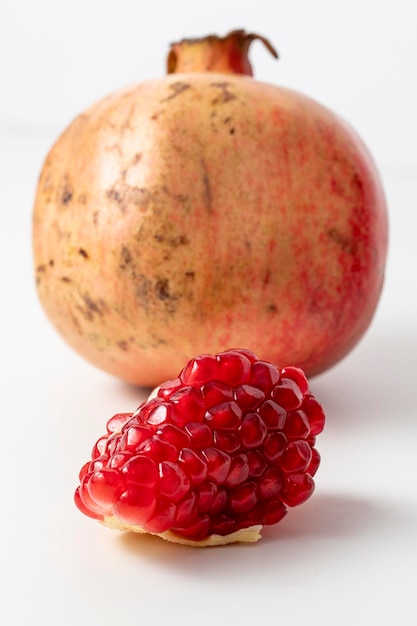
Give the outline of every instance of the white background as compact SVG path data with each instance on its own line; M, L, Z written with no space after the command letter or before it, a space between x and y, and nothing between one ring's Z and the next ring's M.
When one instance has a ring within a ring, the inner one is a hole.
M417 14L412 0L352 0L342 3L333 0L213 1L209 2L120 0L114 3L96 0L0 0L0 134L1 442L0 465L1 474L0 561L4 577L0 591L0 616L5 626L44 625L108 626L117 623L208 625L280 623L289 624L412 626L417 623L416 592L417 568L417 322L416 290L417 134ZM40 309L34 287L31 251L31 212L38 174L50 145L72 118L97 99L127 84L164 74L168 43L182 38L243 28L265 35L277 46L281 57L277 63L259 43L254 43L251 56L257 78L303 91L349 119L367 143L381 172L390 210L390 246L385 287L376 316L366 336L345 360L310 383L327 410L328 422L318 444L323 460L316 482L316 494L303 506L294 510L276 527L267 529L260 544L200 550L167 544L155 538L137 537L108 530L81 515L71 501L79 470L112 413L134 410L146 391L129 387L86 364L60 340Z

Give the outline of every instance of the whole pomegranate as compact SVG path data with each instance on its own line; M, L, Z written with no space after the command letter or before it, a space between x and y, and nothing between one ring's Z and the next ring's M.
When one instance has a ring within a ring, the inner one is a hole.
M44 162L34 207L33 236L38 294L48 317L69 344L93 364L129 382L150 386L175 376L182 363L200 352L216 353L231 346L245 346L270 362L300 366L309 377L328 369L351 350L370 324L382 289L387 246L387 216L383 190L372 159L356 132L335 114L298 92L254 80L247 54L252 40L261 39L275 56L275 50L264 38L238 30L223 37L183 40L171 46L168 57L168 76L134 85L108 96L77 117L58 139Z

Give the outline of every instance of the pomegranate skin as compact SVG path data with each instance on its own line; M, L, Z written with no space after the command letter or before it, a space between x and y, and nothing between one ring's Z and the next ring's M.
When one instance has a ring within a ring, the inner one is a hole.
M242 345L280 366L290 363L303 369L310 378L339 362L357 344L372 320L381 293L387 249L387 211L381 183L372 158L354 130L334 113L298 92L254 80L250 76L228 73L194 71L174 74L132 86L104 98L74 120L55 143L45 161L38 186L33 215L33 241L38 295L49 319L69 345L92 364L131 383L152 387L167 379L174 378L182 363L199 353L217 353L232 345Z

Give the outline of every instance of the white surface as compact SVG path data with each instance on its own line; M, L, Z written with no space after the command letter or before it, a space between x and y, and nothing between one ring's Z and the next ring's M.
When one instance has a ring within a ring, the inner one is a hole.
M0 234L2 438L0 461L2 495L0 549L3 578L0 594L1 623L6 626L51 625L103 626L132 623L228 626L232 621L247 626L264 622L279 624L412 626L417 623L415 596L417 573L417 413L416 404L417 338L416 272L417 180L414 70L417 58L409 2L351 2L345 7L325 2L268 2L246 3L238 10L221 1L186 12L189 2L169 3L163 27L151 42L163 4L155 1L145 17L133 2L121 1L111 11L97 2L2 2L0 6L2 81L4 93L0 99L0 171L1 193ZM89 366L64 345L43 316L34 291L30 236L30 219L34 192L42 161L58 131L84 106L115 87L152 75L162 75L165 50L171 39L241 26L252 28L274 39L282 54L279 70L257 50L263 79L297 86L344 114L368 141L380 167L390 207L390 248L385 289L374 322L359 346L335 368L312 381L312 386L325 407L329 419L318 444L323 459L314 496L275 527L264 530L264 538L257 545L198 550L167 544L156 538L137 537L108 530L81 515L71 501L79 470L109 417L115 412L134 410L146 391L129 387ZM334 72L347 72L345 80L334 81ZM147 47L150 61L136 63ZM131 56L123 66L122 55Z

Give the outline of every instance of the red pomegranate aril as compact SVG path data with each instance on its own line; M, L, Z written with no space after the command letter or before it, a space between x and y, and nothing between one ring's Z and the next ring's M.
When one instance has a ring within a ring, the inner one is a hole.
M214 431L213 436L213 440L214 446L218 448L222 451L230 455L239 450L241 445L238 436L233 432L222 430L218 431Z
M260 388L249 385L240 385L235 388L235 395L236 401L242 410L245 411L253 410L262 403L265 399L265 394Z
M311 449L307 442L303 440L298 440L296 441L291 441L288 445L281 458L280 465L284 472L301 472L306 470L311 460L312 456Z
M93 468L92 469L92 464L96 461L89 461L83 465L79 473L79 481L82 482L83 478L89 473L95 470L95 468ZM97 467L96 469L100 469L105 465L105 461L101 461L100 463L100 467ZM97 457L98 460L101 457Z
M208 478L218 485L222 484L226 480L231 464L231 457L225 453L213 447L203 450L202 455L207 460Z
M177 427L171 424L163 424L156 432L156 433L160 439L169 443L173 445L178 451L182 448L189 447L191 442L191 438L188 433L184 430Z
M205 421L211 428L216 429L235 430L241 421L242 411L235 401L223 403L211 408L205 415Z
M264 472L268 466L268 464L263 454L258 450L249 450L246 455L248 460L249 476L253 478L259 478Z
M236 523L235 519L225 514L221 514L214 517L211 526L211 530L213 534L217 534L223 536L230 534L236 530Z
M197 497L195 493L191 491L177 504L177 508L175 520L175 526L181 526L186 525L196 518L198 511Z
M159 403L158 405L154 406L152 410L147 414L146 419L146 423L152 426L157 426L164 423L168 421L170 416L171 406L167 403Z
M107 430L108 434L110 434L121 430L124 424L132 417L133 413L118 413L113 416L107 423Z
M153 533L161 533L165 532L171 528L175 522L177 514L177 508L174 503L169 502L165 500L161 500L157 502L152 518L143 524L143 529L148 532Z
M156 505L156 501L153 489L141 486L137 488L131 488L122 493L118 500L113 507L113 514L117 516L121 521L129 525L136 525L140 526L149 521L155 511Z
M246 454L240 454L232 457L229 472L226 479L225 484L226 487L235 487L244 482L248 478L249 474L249 467L248 460Z
M281 371L281 378L283 379L287 378L292 380L296 383L300 390L303 395L307 393L309 389L309 385L305 373L301 369L294 366L286 366Z
M117 452L109 457L107 463L107 467L114 469L120 468L128 461L132 458L132 453L128 451L124 452Z
M298 409L301 405L303 399L303 395L296 382L288 378L281 378L279 385L277 385L272 389L271 394L273 400L287 411Z
M275 500L266 503L265 510L265 514L264 521L265 525L272 525L277 523L286 516L288 510L284 504L279 500Z
M248 511L236 515L236 530L248 528L255 525L264 525L264 513L263 506L257 504Z
M263 444L262 449L264 455L267 461L271 463L275 462L282 457L287 445L287 440L284 434L280 432L273 432L268 433Z
M158 387L157 396L167 400L178 388L182 386L182 382L180 378L178 378L171 380L165 381Z
M198 512L201 514L208 513L211 509L217 495L217 486L212 482L208 481L200 486L198 496Z
M296 411L291 411L288 415L283 431L288 438L306 439L310 433L310 425L306 414L301 410L294 410Z
M230 350L219 353L216 357L220 367L220 380L225 383L229 384L230 386L235 387L238 385L246 383L249 381L251 366L251 361L244 355L236 351Z
M93 513L103 516L109 512L107 510L103 510L103 507L98 503L93 500L90 494L88 487L89 482L93 476L93 472L89 472L84 478L80 485L79 495L85 507L89 508Z
M234 398L233 388L226 384L220 381L215 381L209 382L202 387L201 391L204 401L206 408L209 409L215 406L224 402L232 401Z
M146 441L140 446L139 451L149 456L157 463L164 461L170 461L174 462L177 460L178 454L177 450L175 446L161 439L158 435L154 435L153 438Z
M265 424L268 430L282 430L285 424L287 413L285 409L281 406L272 400L266 400L257 410L257 412L260 416Z
M190 486L190 482L183 470L179 466L178 464L167 461L162 461L159 465L159 494L170 501L176 503L184 497L188 493Z
M256 505L257 501L256 491L257 487L256 483L250 481L245 483L244 483L231 491L229 497L229 508L236 513L244 513L250 510Z
M172 414L171 418L175 425L182 427L191 422L203 422L205 411L206 411L203 399L200 391L190 386L186 386L176 390L169 399L175 409Z
M258 493L261 499L267 500L278 497L281 491L283 483L283 477L281 472L276 468L268 468L262 476L259 482L258 487Z
M88 481L88 484L85 485L92 500L106 512L110 512L114 503L116 502L119 496L124 490L125 486L121 476L117 470L105 468L105 469L96 471L92 473Z
M190 525L187 525L187 527L175 527L171 530L176 534L181 537L192 539L193 541L197 541L205 539L209 535L210 529L210 519L208 515L203 515Z
M306 469L306 473L310 474L313 477L316 473L320 464L321 459L320 454L316 448L312 448L310 453L312 453L310 462L307 468Z
M120 439L119 451L127 451L136 452L138 448L141 444L149 439L153 434L150 428L142 426L132 426L123 432L123 434Z
M185 425L185 431L190 435L191 439L191 444L193 448L198 449L202 449L210 447L213 443L213 433L209 426L205 424L197 422L193 422Z
M156 464L153 460L144 454L139 454L135 456L130 456L129 460L125 463L121 469L121 473L127 484L132 484L140 486L145 486L151 488L155 487L158 477L158 472Z
M219 513L225 509L227 502L228 497L227 492L225 488L218 488L217 493L213 502L210 509L210 513L213 515Z
M278 383L280 379L280 373L278 367L272 364L261 360L253 363L251 370L250 383L248 384L255 385L265 393L268 393L272 387Z
M178 461L179 463L186 473L190 481L193 486L200 484L206 480L208 473L207 463L202 460L193 450L185 448L180 451Z
M85 505L80 495L81 487L77 487L74 495L74 499L75 503L79 510L87 516L93 519L99 520L103 520L103 516L100 514L94 512L90 507Z
M325 417L322 405L309 393L304 399L302 405L302 410L306 413L310 426L310 434L315 436L321 433L324 427Z
M108 441L108 437L107 436L103 436L99 439L98 439L93 448L92 451L91 455L92 459L95 459L102 455L106 450Z
M243 446L247 449L256 448L260 446L266 437L268 430L266 425L262 418L256 413L248 413L243 419L241 425L239 426L238 433Z
M310 475L303 472L290 474L285 477L283 489L281 493L281 497L284 503L291 507L301 504L311 496L314 490L314 481Z
M219 364L215 356L210 354L201 354L190 361L182 371L180 375L181 380L188 385L202 386L207 380L219 380L220 376L220 371Z

